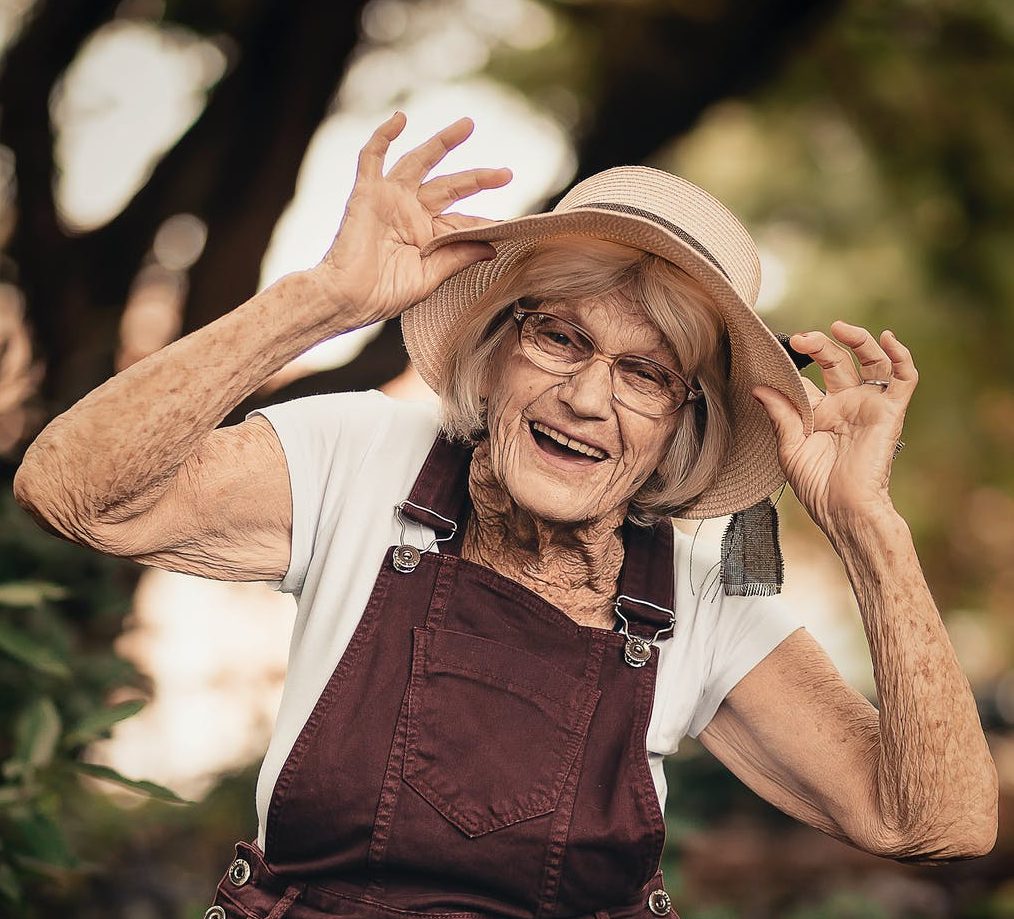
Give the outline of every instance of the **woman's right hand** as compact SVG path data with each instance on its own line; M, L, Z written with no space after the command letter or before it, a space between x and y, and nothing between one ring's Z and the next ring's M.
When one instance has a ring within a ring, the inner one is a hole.
M487 225L493 221L444 211L460 200L482 190L503 186L513 178L509 169L472 169L424 181L428 173L454 148L470 136L475 124L468 118L459 119L398 160L385 176L382 167L390 144L404 129L407 118L399 111L376 129L359 154L356 180L337 234L323 260L311 271L331 303L343 305L356 328L396 316L430 294L443 281L472 263L495 255L492 245L480 242L461 242L441 247L423 258L420 251L435 237L451 231Z

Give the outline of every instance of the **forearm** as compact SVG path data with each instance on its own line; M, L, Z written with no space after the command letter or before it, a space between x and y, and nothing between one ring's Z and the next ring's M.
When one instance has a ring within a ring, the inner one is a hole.
M958 661L921 570L908 527L897 513L888 509L841 521L832 531L832 541L841 556L855 593L870 648L879 701L880 743L875 783L886 847L895 857L914 856L956 857L989 851L995 838L997 821L997 775L979 720L972 691Z
M225 416L287 362L324 339L356 325L345 306L326 302L311 274L301 273L287 276L211 324L167 346L111 378L50 423L29 448L15 480L15 492L20 503L65 535L75 536L92 523L117 523L149 508L168 487L176 471Z

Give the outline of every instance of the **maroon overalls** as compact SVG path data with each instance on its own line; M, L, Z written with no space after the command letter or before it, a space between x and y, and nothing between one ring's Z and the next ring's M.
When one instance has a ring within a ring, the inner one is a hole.
M322 919L326 916L395 919L415 916L497 919L675 917L658 871L665 829L646 755L646 733L652 708L659 651L651 643L671 637L674 620L672 530L668 520L651 531L627 526L617 610L629 633L579 626L562 611L514 581L458 556L463 527L451 528L441 519L467 521L469 451L437 439L401 512L446 537L441 553L424 552L413 570L398 571L388 551L360 623L282 768L268 809L265 853L244 842L220 885L208 919Z

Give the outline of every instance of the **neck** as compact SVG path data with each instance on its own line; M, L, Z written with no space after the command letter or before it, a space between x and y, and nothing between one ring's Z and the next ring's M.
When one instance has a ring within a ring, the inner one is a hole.
M605 518L577 523L559 523L540 519L518 507L493 473L488 440L483 440L475 450L470 467L469 488L473 509L463 540L462 555L521 583L561 609L580 624L607 627L612 626L612 606L624 553L621 530L625 514L621 507Z

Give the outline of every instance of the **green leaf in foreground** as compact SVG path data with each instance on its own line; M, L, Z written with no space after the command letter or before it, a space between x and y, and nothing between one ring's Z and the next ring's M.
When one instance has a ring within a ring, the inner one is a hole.
M61 719L53 700L48 697L40 696L31 701L20 713L15 726L15 759L29 767L42 767L48 765L52 759L61 732Z
M22 631L5 622L0 622L0 650L37 670L55 677L66 678L70 676L70 672L65 662L59 658L51 648L38 642Z
M64 869L71 869L78 866L78 860L71 851L63 831L57 823L47 815L38 811L33 811L12 819L13 832L18 844L15 849L18 860L23 863L28 862Z
M146 701L138 699L125 702L106 708L98 709L87 714L69 731L64 740L65 746L72 747L97 739L119 722L133 716L144 707Z
M92 763L76 762L74 768L87 775L113 782L131 790L148 796L154 799L168 803L179 804L189 804L193 803L180 797L173 791L155 783L143 780L133 780L124 776L107 766Z

